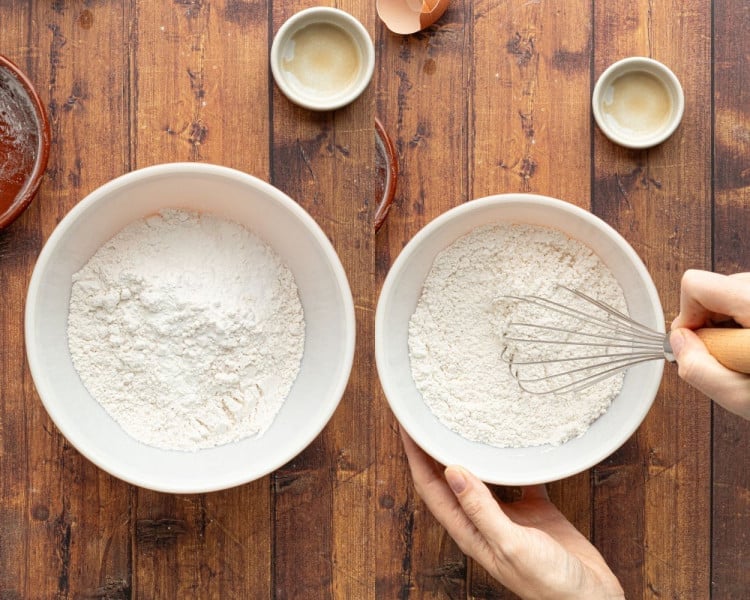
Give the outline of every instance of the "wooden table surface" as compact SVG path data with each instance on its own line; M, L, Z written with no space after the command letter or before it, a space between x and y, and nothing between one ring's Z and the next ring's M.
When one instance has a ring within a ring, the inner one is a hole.
M461 553L414 494L396 426L379 385L374 363L373 322L379 288L395 256L424 224L455 205L496 192L537 192L588 208L623 234L642 257L658 287L668 320L676 314L680 275L688 267L727 273L750 269L750 5L744 0L626 0L622 1L456 0L435 27L411 36L392 35L378 19L373 1L340 0L336 5L361 19L376 45L377 74L363 97L334 113L312 113L289 103L273 84L267 62L271 36L291 14L312 4L306 0L47 0L1 0L0 52L21 66L37 86L50 114L53 146L41 192L26 213L0 236L0 598L514 598ZM182 160L226 164L265 179L289 194L314 216L341 255L355 298L358 342L350 385L330 424L302 454L270 476L238 488L202 495L167 495L129 486L88 463L58 432L38 399L26 364L22 328L25 291L38 253L58 221L86 194L117 175L152 164ZM667 367L662 388L646 421L621 449L590 471L548 486L553 500L605 556L631 598L747 598L750 594L750 428L678 380L674 367ZM687 107L681 127L666 143L644 152L614 146L596 129L589 106L593 83L607 65L628 55L647 55L668 64L683 83ZM393 209L377 235L372 224L383 181L377 165L374 124L378 116L395 142L401 171Z

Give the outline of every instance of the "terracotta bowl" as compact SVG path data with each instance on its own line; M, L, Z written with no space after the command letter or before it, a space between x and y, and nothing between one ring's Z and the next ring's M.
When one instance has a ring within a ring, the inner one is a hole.
M4 56L0 55L0 155L2 159L0 166L0 229L9 225L24 211L34 197L38 189L48 161L50 142L49 123L45 109L31 82L18 67Z

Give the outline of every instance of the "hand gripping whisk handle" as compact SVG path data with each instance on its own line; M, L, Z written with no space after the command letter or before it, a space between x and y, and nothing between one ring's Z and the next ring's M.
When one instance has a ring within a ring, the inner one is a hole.
M705 328L694 331L703 342L712 356L724 366L734 371L750 375L750 329L734 328Z

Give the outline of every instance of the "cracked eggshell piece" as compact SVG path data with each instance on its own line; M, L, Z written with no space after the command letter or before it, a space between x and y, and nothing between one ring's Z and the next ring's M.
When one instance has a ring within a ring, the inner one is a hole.
M389 30L395 33L405 35L415 33L432 25L442 16L449 4L449 0L377 0L376 7L379 16Z

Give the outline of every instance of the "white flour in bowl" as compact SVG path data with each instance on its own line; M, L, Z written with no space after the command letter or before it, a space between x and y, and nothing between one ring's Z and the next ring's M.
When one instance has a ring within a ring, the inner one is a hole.
M595 419L604 413L621 389L623 375L616 376L581 391L555 395L534 395L522 391L501 358L504 347L503 334L510 320L532 319L536 322L561 325L559 315L533 310L524 317L517 317L524 308L502 296L534 294L549 298L560 298L559 284L581 290L625 313L627 309L621 288L610 271L587 246L554 229L520 224L497 224L479 227L456 241L437 256L427 277L415 311L410 320L408 341L412 376L425 402L438 419L450 429L468 439L499 447L527 447L547 444L558 445L583 434ZM557 358L559 349L539 348L538 355L542 358ZM564 303L575 306L576 302L565 296Z
M224 444L267 431L286 398L300 369L305 331L303 312L293 275L270 247L241 225L220 218L178 210L166 210L155 216L131 224L104 245L73 278L68 327L69 347L74 365L88 391L132 437L146 444L166 449L193 450Z

